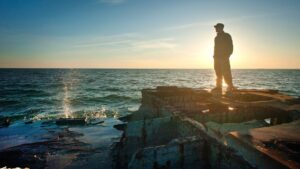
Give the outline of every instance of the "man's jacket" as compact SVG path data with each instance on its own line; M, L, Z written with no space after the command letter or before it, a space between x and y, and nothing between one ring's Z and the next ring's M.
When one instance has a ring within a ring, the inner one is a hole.
M233 51L233 46L232 39L230 35L230 34L224 32L222 33L218 33L216 37L215 38L214 54L214 58L229 58Z

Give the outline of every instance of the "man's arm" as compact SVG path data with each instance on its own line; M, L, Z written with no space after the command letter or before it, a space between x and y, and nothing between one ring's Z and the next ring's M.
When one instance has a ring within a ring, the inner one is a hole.
M216 37L214 40L214 51L213 58L215 58L216 52Z
M232 39L229 33L228 35L228 51L229 57L233 52L233 44Z

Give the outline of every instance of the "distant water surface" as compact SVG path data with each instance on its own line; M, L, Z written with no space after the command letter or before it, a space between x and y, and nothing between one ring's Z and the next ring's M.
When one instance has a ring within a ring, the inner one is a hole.
M0 116L15 116L20 119L29 118L41 119L46 118L56 118L62 116L89 116L118 117L138 108L140 103L141 95L140 91L144 88L153 88L160 85L172 85L199 88L212 88L214 85L214 74L213 70L152 70L124 69L0 69ZM234 83L240 88L273 89L295 96L300 95L300 70L233 70Z

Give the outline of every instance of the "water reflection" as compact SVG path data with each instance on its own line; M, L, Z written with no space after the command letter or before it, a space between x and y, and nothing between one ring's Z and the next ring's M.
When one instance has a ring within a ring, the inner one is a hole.
M64 89L64 93L63 104L64 114L66 118L70 118L72 117L71 114L72 114L70 106L69 94L69 90L67 85L65 83Z
M73 118L73 116L71 106L71 98L70 94L76 79L76 74L78 73L74 70L69 70L71 71L67 73L63 80L63 98L63 111L65 118Z

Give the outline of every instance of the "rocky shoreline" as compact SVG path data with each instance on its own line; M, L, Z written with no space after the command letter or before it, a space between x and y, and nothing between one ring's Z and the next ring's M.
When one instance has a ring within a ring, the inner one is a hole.
M123 130L123 134L119 141L115 143L112 153L113 161L113 168L147 169L178 168L192 169L197 168L201 169L208 168L215 169L252 168L300 168L300 99L292 97L282 94L275 90L239 90L228 93L212 93L203 89L180 88L175 86L161 86L154 89L146 89L142 90L142 104L139 110L128 116L121 118L125 123L114 126L119 130Z

